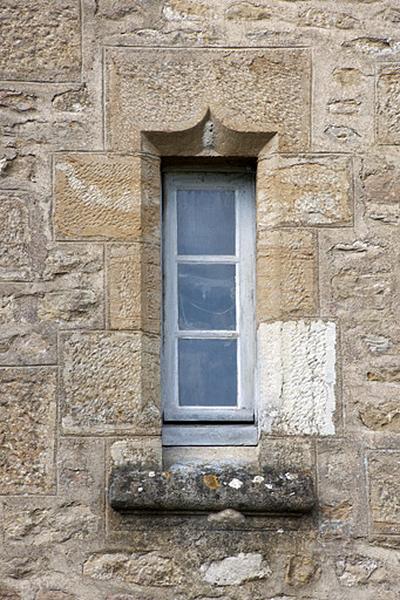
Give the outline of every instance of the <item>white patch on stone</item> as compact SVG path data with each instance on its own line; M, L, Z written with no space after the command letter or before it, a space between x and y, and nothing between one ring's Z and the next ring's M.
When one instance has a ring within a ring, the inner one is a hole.
M241 553L236 556L227 557L222 560L212 562L201 567L204 580L211 584L222 586L239 585L246 581L267 578L271 573L269 566L264 563L262 555L258 553Z
M258 475L254 477L252 481L254 482L252 483L262 483L264 481L264 477L259 475Z
M154 478L156 474L155 473L154 471L149 471L148 475L150 479L151 478Z
M239 489L242 487L243 483L242 481L236 478L234 478L229 482L228 486L235 489Z
M318 321L299 321L263 323L258 328L258 401L261 427L263 431L284 434L331 435L335 433L333 418L335 407L335 350L336 336L335 323Z
M56 170L64 172L70 186L79 196L80 201L87 205L96 205L117 210L128 213L131 212L134 202L133 196L131 192L125 192L118 198L110 198L105 194L96 186L92 184L88 184L81 180L76 174L75 170L71 165L64 163L60 163L56 165Z

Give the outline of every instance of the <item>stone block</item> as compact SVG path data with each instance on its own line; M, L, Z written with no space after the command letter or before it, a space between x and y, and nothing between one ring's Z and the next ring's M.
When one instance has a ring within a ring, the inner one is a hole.
M0 79L7 80L53 81L59 82L77 80L80 75L81 48L80 29L80 6L78 0L40 0L34 4L4 0L0 9L0 37L3 42L3 49L0 59Z
M367 527L367 512L363 501L365 496L363 470L363 457L357 444L352 443L345 439L326 439L317 441L317 464L320 532L326 538L347 538L357 535L365 535Z
M31 284L22 283L16 284L0 284L0 365L40 365L56 363L56 332L53 325L39 320L37 312L38 301L42 298L42 294L33 291Z
M141 438L131 438L129 439L117 440L112 443L110 447L110 461L112 467L122 467L128 465L134 465L138 468L146 468L156 470L160 470L162 466L162 448L160 438L148 438L146 441Z
M201 570L204 580L208 583L219 586L238 586L246 582L251 581L270 578L272 571L262 555L258 553L241 553L236 556L229 556L219 561L213 561L207 564L202 565Z
M400 63L395 63L380 66L378 75L377 86L378 103L377 112L378 142L382 144L400 144L400 116L399 112L400 98Z
M154 586L162 588L178 585L184 580L184 572L181 567L173 557L164 555L156 551L142 553L131 553L121 552L92 554L83 565L83 574L87 577L91 577L96 580L105 581L112 579L114 582L147 586Z
M43 494L52 492L54 484L54 434L56 415L56 369L48 368L0 368L0 395L1 399L0 422L1 456L0 466L1 494Z
M374 68L373 62L361 54L357 55L353 50L329 44L327 39L315 54L313 62L313 104L312 131L313 147L316 151L327 152L354 152L373 145L375 132L373 116L375 109ZM333 16L330 10L322 9L329 18Z
M350 554L338 558L335 563L335 571L338 580L343 587L352 588L357 588L361 585L381 583L386 579L385 567L379 559L367 555L355 554Z
M387 449L387 450L370 451L367 461L367 471L369 487L369 504L370 520L373 533L382 534L400 534L400 451Z
M314 555L300 554L302 555L294 555L290 557L287 567L286 574L286 581L289 586L297 588L317 582L321 575L321 565Z
M400 408L398 400L398 389L389 384L383 386L378 383L368 383L364 386L353 386L350 394L355 405L359 419L365 427L372 431L392 433L400 434Z
M84 503L94 511L102 509L104 498L104 439L62 437L59 442L58 459L58 491L60 495L76 503Z
M320 299L322 312L336 317L340 317L360 323L379 321L384 324L385 320L394 318L396 308L393 303L395 296L395 274L396 257L391 240L378 236L369 235L357 236L350 229L346 232L337 230L320 232L320 245L319 255L320 265ZM349 333L344 331L345 337ZM381 319L384 313L385 319Z
M37 317L42 321L56 323L64 329L75 328L94 328L103 326L104 321L103 316L104 309L103 286L104 273L103 254L103 247L99 244L79 244L61 243L50 247L44 266L43 277L44 283L39 283L33 286L33 291L38 295Z
M307 231L301 231L297 230L288 230L260 231L257 246L257 317L259 321L289 317L312 316L316 313L317 294L315 281L316 277L316 261L315 242L313 234Z
M0 600L21 600L21 596L19 591L15 589L12 589L7 586L3 586L0 582Z
M160 332L161 296L161 276L159 247L140 243L127 245L118 245L114 244L108 247L107 255L109 323L112 329L136 329L156 333Z
M99 245L71 244L60 244L49 249L40 280L30 283L8 283L0 284L0 365L27 365L56 363L56 336L58 328L95 328L103 325L104 302L103 297L103 250Z
M146 157L109 154L97 154L59 154L55 158L55 223L56 235L58 239L78 240L82 238L139 241L150 241L159 238L159 218L160 188L158 168L158 162Z
M35 273L41 269L45 250L44 237L40 209L36 200L30 194L0 191L0 280L7 281L32 281L35 277Z
M310 63L308 51L300 49L216 50L126 49L113 49L107 50L107 120L109 135L108 145L114 149L138 148L140 144L140 131L179 131L195 126L209 109L229 128L244 131L278 132L281 150L307 149L309 142L309 106Z
M274 437L267 435L261 435L258 446L259 463L261 467L266 466L277 469L296 470L300 470L307 473L313 472L315 465L315 458L314 441L309 438L302 437L296 438L292 436L288 437Z
M32 547L53 544L63 544L71 540L83 540L88 541L99 537L100 518L91 508L84 503L69 499L33 499L18 498L6 501L4 511L4 534L8 544L19 543L27 544Z
M344 225L352 224L352 171L351 162L348 157L319 155L302 156L296 157L274 155L261 161L258 170L258 192L257 197L258 229L262 230L268 227L279 226L311 226Z
M360 174L362 194L362 198L365 209L365 214L375 228L381 225L395 226L400 224L400 169L399 165L400 155L400 148L394 147L377 154L373 154L366 156L363 160Z
M262 323L258 329L258 355L257 359L258 377L258 408L261 430L279 435L331 435L335 433L334 417L335 413L336 328L334 322L312 321L301 321Z
M157 338L151 338L142 333L104 332L89 333L77 332L62 335L62 426L65 433L118 433L123 432L141 435L158 435L160 427L159 396L159 344Z

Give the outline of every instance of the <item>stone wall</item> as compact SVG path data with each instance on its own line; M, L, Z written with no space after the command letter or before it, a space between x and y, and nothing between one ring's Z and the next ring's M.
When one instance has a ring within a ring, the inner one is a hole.
M395 0L78 0L2 1L0 8L0 345L0 600L348 600L397 600L400 592L400 327L398 322L400 293L400 4ZM208 155L257 157L257 304L259 444L256 448L186 451L187 458L211 464L229 459L232 464L308 473L315 482L316 506L311 515L245 515L232 511L210 514L121 514L111 509L108 494L111 469L133 465L158 471L174 462L174 452L162 452L159 384L160 292L160 159L169 155L204 156L202 130L211 120L216 133Z

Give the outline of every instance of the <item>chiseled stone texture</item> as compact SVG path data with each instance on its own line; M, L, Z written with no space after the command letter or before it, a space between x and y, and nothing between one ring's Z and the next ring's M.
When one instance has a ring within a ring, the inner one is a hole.
M400 534L400 450L398 448L375 451L371 451L368 456L367 468L369 487L370 516L372 532L377 533Z
M3 0L0 9L0 34L3 44L0 60L0 80L56 81L60 82L77 80L80 75L81 36L80 31L80 8L78 0L40 0L32 5L23 1Z
M164 555L155 551L144 553L108 553L91 555L83 566L83 574L96 580L114 581L145 586L152 586L164 588L176 585L181 583L183 579L183 566L178 564L170 554Z
M160 251L159 247L148 244L137 243L128 245L116 244L108 246L107 259L108 285L109 295L108 303L109 309L109 321L111 329L138 329L154 333L159 333L161 308L160 302L161 294L161 278Z
M262 229L267 227L276 226L346 225L351 223L352 217L352 174L351 161L348 157L334 156L302 156L298 157L275 155L260 162L258 170L258 183L257 206L259 218L258 228Z
M362 196L365 209L365 213L369 221L372 226L395 226L400 224L400 205L399 201L400 193L400 147L390 148L384 147L380 153L374 153L363 157L360 173Z
M44 546L52 543L63 544L71 540L86 540L93 539L99 535L99 517L84 503L70 499L58 501L43 499L33 501L19 498L17 501L13 500L6 501L4 511L4 533L7 543L23 542L33 546Z
M140 131L179 131L193 126L201 120L208 108L227 126L240 131L278 132L281 150L303 150L309 147L309 106L310 56L307 50L300 49L214 50L142 49L109 49L106 54L107 66L107 110L109 142L111 148L119 150L137 148L140 142Z
M96 332L90 333L77 332L62 335L62 426L65 433L117 433L123 431L141 435L156 435L160 429L159 397L159 385L157 376L159 347L158 341L140 333L108 332Z
M325 538L338 538L365 535L367 531L367 509L363 492L363 482L364 476L363 469L364 457L359 446L347 439L330 437L317 441L317 460L319 513L320 523L320 531Z
M33 194L0 191L0 280L7 281L30 281L36 278L39 270L41 269L44 256L44 231L40 208Z
M378 101L377 112L378 138L378 142L382 144L400 144L400 116L399 112L400 96L400 63L380 66L377 84Z
M60 154L55 157L55 226L58 239L78 240L82 238L139 241L150 241L159 227L158 215L153 208L155 197L159 206L159 176L155 178L156 169L151 168L154 162L151 158L127 155L74 153L76 154Z
M316 244L312 232L294 229L288 230L264 230L259 233L257 244L257 317L260 322L269 319L274 319L304 316L313 316L316 312Z
M155 470L159 470L162 466L162 450L161 441L159 437L145 439L138 437L137 438L121 439L112 443L110 447L110 459L112 467L121 467L129 465L134 465L138 468L146 468Z
M56 369L50 368L0 368L0 438L1 442L0 479L0 489L2 494L37 494L52 493L54 489L54 440L56 413Z
M258 329L258 405L261 427L264 431L280 434L302 434L331 435L335 433L334 417L335 409L336 330L334 322L312 321L300 321L261 323Z
M40 279L31 283L0 283L0 365L18 365L53 364L57 362L56 337L58 326L64 329L77 328L93 328L100 327L104 324L103 279L103 250L99 245L73 244L59 244L49 248Z

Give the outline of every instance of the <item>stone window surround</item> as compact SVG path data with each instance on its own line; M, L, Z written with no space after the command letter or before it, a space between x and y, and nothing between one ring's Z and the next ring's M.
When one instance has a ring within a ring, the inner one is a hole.
M285 307L281 305L282 283L279 276L272 277L263 271L263 259L268 239L277 230L265 223L265 189L263 185L264 165L273 166L290 157L277 153L278 136L276 132L238 132L225 127L208 111L200 123L188 131L178 132L142 132L142 151L136 156L144 173L143 162L151 165L150 174L154 181L147 188L161 191L161 160L166 157L215 158L230 159L235 156L257 160L256 215L257 240L256 311L257 328L273 319L285 316ZM164 501L157 505L158 509L175 511L180 497L182 510L193 510L193 499L199 491L199 484L204 491L205 496L199 510L222 510L227 508L248 506L249 513L274 513L278 512L298 514L310 512L314 505L312 477L306 472L291 472L288 481L284 472L270 471L255 472L250 468L243 472L243 461L239 461L236 469L238 477L234 477L235 468L224 466L224 452L221 452L217 478L215 467L187 466L172 472L163 494ZM156 197L149 197L146 188L148 182L144 177L141 181L140 195L141 199L140 224L142 239L140 246L140 264L142 284L140 291L140 317L134 329L142 330L142 335L159 340L160 324L154 313L154 297L152 305L152 314L148 313L147 298L158 289L158 303L161 299L161 268L156 256L160 257L160 205L161 193ZM135 494L133 489L146 489L147 471L132 465L113 468L111 475L109 499L112 507L120 511L154 510L155 489ZM208 477L214 474L218 480L230 477L246 484L240 495L240 502L231 496L207 485ZM257 502L250 500L254 494L254 477L257 482L260 477L271 481L257 496ZM145 360L142 366L142 378L144 382L155 375L154 364L147 365ZM108 325L112 330L115 326L112 315L113 293L111 278L109 292L109 316ZM159 384L152 383L151 390L153 404L160 406ZM167 471L157 470L154 478L159 484L157 495L163 486ZM284 257L279 257L278 274L285 271ZM181 486L188 488L184 502L181 498ZM152 267L152 277L151 281L142 276ZM264 275L272 278L265 294L265 282ZM100 155L114 159L114 152ZM313 316L311 312L303 317L309 320ZM293 503L293 491L299 500ZM248 460L249 454L243 453L244 461ZM288 223L282 227L289 229L292 224ZM276 303L275 310L271 310L272 302ZM178 461L184 460L184 451ZM150 365L150 371L146 374L146 367ZM150 215L145 214L150 205ZM129 154L122 157L129 161ZM157 312L161 314L160 303Z
M186 463L184 447L172 449L175 464L168 469L153 471L131 464L113 468L110 478L109 499L111 507L119 512L168 511L177 512L220 511L228 508L241 511L248 515L255 514L307 514L313 510L315 502L312 476L307 472L270 469L256 471L251 467L256 453L236 452L237 465L225 461L227 454L222 447L217 450L218 462L210 465L201 464L201 448L197 448L198 461ZM177 132L142 132L143 156L150 157L159 163L159 185L161 191L161 160L170 157L182 157L191 159L191 169L194 162L198 161L198 168L213 168L220 169L217 159L233 160L236 155L243 159L255 159L257 166L256 177L257 181L256 198L257 257L262 256L263 239L266 229L262 227L262 191L259 186L260 164L276 155L277 132L240 132L229 129L216 119L209 110L199 124L188 130ZM261 303L257 301L262 294L256 294L257 326L268 318ZM164 465L168 461L169 447L163 450ZM160 280L155 283L158 290L162 288L160 264L159 274ZM259 260L255 282L258 282ZM279 288L279 280L274 282Z
M153 120L145 103L141 114L137 109L137 98L128 112L118 103L113 118L110 101L111 93L107 88L106 120L110 151L87 153L62 153L55 155L55 236L59 241L80 241L109 242L106 247L108 298L106 332L85 334L88 345L91 335L108 350L107 332L119 331L119 345L125 344L127 336L135 336L135 357L141 357L138 372L140 394L133 399L121 425L102 423L89 407L91 421L79 421L83 412L67 404L83 398L74 379L73 349L80 340L62 336L62 351L66 348L71 359L66 378L62 378L62 428L65 433L128 434L153 437L160 435L159 349L161 282L160 257L160 161L168 156L257 158L257 315L259 363L258 390L260 432L281 435L330 435L334 433L335 323L320 320L317 299L316 227L352 226L352 165L347 154L310 153L306 122L303 117L297 131L292 111L287 130L280 112L277 126L260 127L259 121L253 127L244 119L237 129L222 123L208 107L200 119L181 118L184 131L173 125L173 116L163 116L164 105ZM128 251L141 281L133 300L126 279L119 280L116 274ZM306 52L290 49L237 53L253 59L259 69L263 55L282 55L291 60L306 60ZM305 364L308 371L303 388L296 391L306 408L297 415L291 395ZM306 102L307 87L299 77L294 88L272 97L280 107L289 93L295 98L301 88ZM306 353L292 370L289 355L306 345ZM114 86L114 101L121 91L116 83L119 66L110 76L108 85ZM282 398L282 381L287 376L290 380L288 398ZM162 469L161 440L160 436L158 469ZM122 191L118 199L113 192L114 186ZM118 130L126 118L126 131ZM294 113L299 114L301 104L297 103ZM153 67L146 66L144 78ZM291 142L290 131L298 133ZM156 102L163 103L162 91ZM258 110L258 104L252 99L253 108ZM110 489L117 473L113 471ZM119 502L111 497L111 503L116 506ZM137 422L128 418L133 413ZM308 76L304 66L303 79ZM272 122L264 117L263 124Z

